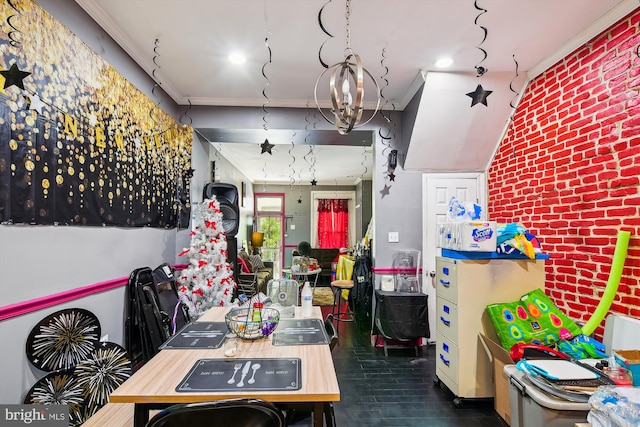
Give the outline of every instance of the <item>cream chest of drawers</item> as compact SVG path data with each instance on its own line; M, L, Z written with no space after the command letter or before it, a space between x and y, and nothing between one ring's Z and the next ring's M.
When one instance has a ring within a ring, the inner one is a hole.
M494 393L490 360L479 337L479 333L483 333L482 319L485 308L488 304L515 300L524 294L536 288L544 289L544 260L486 259L476 259L472 260L438 257L436 261L436 343L437 347L436 382L443 382L456 396L454 403L457 407L462 405L462 398L482 398L493 397Z

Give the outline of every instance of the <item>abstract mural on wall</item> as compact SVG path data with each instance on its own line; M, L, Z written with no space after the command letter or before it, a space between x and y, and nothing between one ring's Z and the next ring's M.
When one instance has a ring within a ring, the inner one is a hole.
M153 101L130 83L71 32L32 1L6 0L0 7L0 224L38 224L176 227L185 215L177 196L178 189L187 193L191 171L192 128L178 123L170 116L157 108Z

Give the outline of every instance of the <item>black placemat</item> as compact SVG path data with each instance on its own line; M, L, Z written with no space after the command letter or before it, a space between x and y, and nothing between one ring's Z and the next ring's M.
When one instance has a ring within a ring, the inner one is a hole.
M179 349L192 348L205 349L203 348L211 349L220 348L225 336L228 332L227 325L223 322L193 322L186 325L166 342L160 346L160 349Z
M190 371L176 388L176 392L205 392L270 390L274 391L285 390L299 390L301 386L301 358L264 358L262 359L202 359L196 362Z
M329 344L329 340L322 319L282 319L272 337L272 344L277 346L292 345L312 345Z

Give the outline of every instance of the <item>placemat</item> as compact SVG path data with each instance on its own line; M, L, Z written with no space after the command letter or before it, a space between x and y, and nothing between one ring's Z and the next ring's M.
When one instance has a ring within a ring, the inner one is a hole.
M210 349L215 349L220 347L228 330L225 322L193 322L186 325L172 337L159 347L161 349L175 349L196 348L201 349L205 348Z
M292 345L312 345L329 344L329 340L322 319L281 319L277 328L272 337L272 344L277 346Z
M203 392L275 390L299 390L301 386L301 358L263 358L261 359L202 359L196 362L190 371L176 388L176 392Z

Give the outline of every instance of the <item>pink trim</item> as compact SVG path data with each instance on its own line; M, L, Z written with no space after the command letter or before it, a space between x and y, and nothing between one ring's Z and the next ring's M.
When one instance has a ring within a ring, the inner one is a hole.
M6 320L70 301L78 299L95 294L105 292L120 287L125 286L128 282L129 277L124 277L101 282L73 289L59 293L16 303L4 306L0 306L0 321ZM187 264L179 264L172 266L177 270L181 270L185 268Z
M416 269L414 268L404 268L400 269L396 268L379 268L373 267L371 271L375 274L396 274L400 273L409 274L416 274ZM422 268L420 268L418 272L422 275Z
M124 277L77 288L59 293L21 302L0 307L0 321L9 319L70 301L106 291L126 285L128 281L128 277Z

